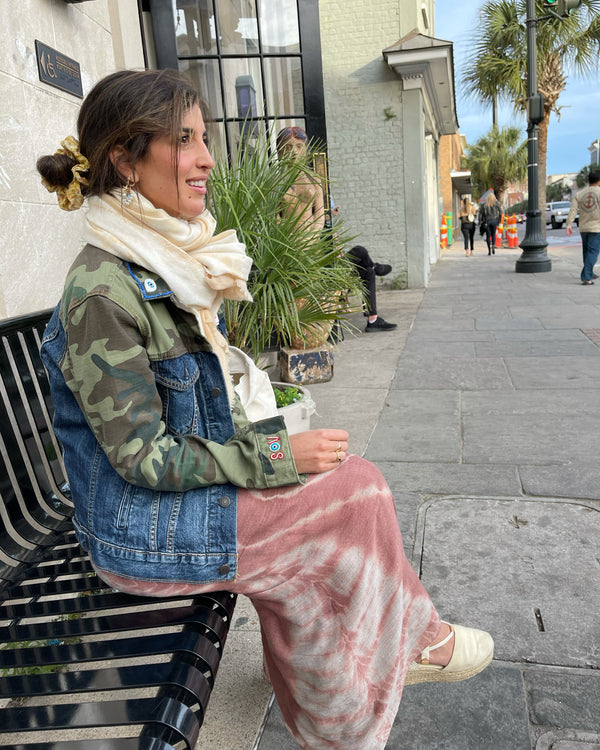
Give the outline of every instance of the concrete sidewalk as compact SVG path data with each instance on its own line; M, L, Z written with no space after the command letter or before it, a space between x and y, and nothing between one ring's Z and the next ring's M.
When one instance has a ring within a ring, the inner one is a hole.
M493 666L472 680L447 686L421 685L407 688L387 748L393 750L600 750L600 467L595 453L600 442L600 423L595 412L600 396L600 285L580 286L580 247L576 240L559 240L548 233L552 272L540 274L515 274L515 262L522 251L502 249L490 258L479 240L473 257L467 257L456 241L433 270L428 290L380 293L381 315L399 325L397 332L348 336L336 355L334 380L310 388L320 414L310 426L345 426L355 437L354 450L380 466L395 494L406 551L444 619L488 629L497 642ZM226 654L215 698L229 671L246 701L239 698L229 716L255 727L270 692L260 678L258 650L250 678L240 670L241 651ZM274 705L254 747L263 750L295 750ZM254 744L235 739L228 726L217 743L203 740L204 747L250 750ZM365 324L359 315L354 320L361 330ZM256 650L257 639L244 645Z

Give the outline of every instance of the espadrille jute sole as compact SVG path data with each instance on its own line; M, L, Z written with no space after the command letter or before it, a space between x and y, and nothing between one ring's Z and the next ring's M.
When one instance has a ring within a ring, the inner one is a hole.
M425 648L421 653L421 662L413 662L409 667L405 681L405 686L424 682L452 682L464 680L474 676L483 670L491 661L493 657L494 645L492 637L485 631L447 623L450 629L450 634L440 641ZM454 636L454 647L450 661L445 667L430 664L430 652L439 648L449 641Z
M422 665L418 664L412 665L407 674L405 682L405 686L427 682L452 682L466 680L476 675L489 665L493 657L493 653L491 653L479 664L463 670L454 672L444 671L447 669L433 665Z

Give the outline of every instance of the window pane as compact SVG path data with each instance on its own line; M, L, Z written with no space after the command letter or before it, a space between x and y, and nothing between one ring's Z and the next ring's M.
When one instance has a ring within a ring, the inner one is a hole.
M270 143L274 153L276 153L276 143L277 135L283 130L290 127L299 127L306 131L306 124L303 119L295 118L283 118L281 119L271 120L268 125L269 129Z
M227 123L229 139L229 148L232 158L235 159L240 148L255 149L258 144L266 139L265 121L259 121L252 123L246 123L245 128L243 123Z
M199 91L202 98L208 105L210 112L209 117L218 119L223 117L223 112L221 88L221 84L219 72L218 61L209 59L199 60L179 60L179 70L189 78Z
M218 32L219 32L222 54L258 54L259 50L258 39L258 31L255 4L254 0L217 0L217 8Z
M262 85L259 59L233 58L235 59L222 59L223 67L224 85L226 100L226 118L243 118L260 116L264 114Z
M292 53L300 51L298 18L297 11L297 0L259 0L259 6L262 49L263 53Z
M212 7L212 0L176 0L174 12L175 13L177 48L178 56L209 54L217 53L215 26Z
M227 147L225 137L225 126L222 121L216 122L213 120L205 123L209 140L209 148L211 155L216 162L226 158L227 152Z
M298 114L304 114L304 107L301 64L300 58L289 57L285 58L264 58L265 85L267 90L267 105L269 114L279 116Z

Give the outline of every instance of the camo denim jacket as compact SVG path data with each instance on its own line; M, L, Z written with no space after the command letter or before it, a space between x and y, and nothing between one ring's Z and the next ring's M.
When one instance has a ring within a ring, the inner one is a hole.
M160 277L89 245L84 248L69 271L62 298L45 331L41 353L48 372L55 410L54 428L61 443L75 510L74 524L79 541L90 554L97 569L142 580L188 582L223 582L235 579L237 559L237 487L262 488L300 483L283 420L278 416L251 424L238 400L230 406L222 369L208 342L200 334L193 316L179 309L172 301L172 293Z

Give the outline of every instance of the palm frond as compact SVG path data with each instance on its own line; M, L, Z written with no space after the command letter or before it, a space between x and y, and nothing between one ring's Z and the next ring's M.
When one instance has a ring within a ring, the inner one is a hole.
M268 141L251 148L240 149L232 162L222 161L216 165L211 177L211 207L219 229L234 228L253 261L248 287L254 299L253 303L226 301L225 318L231 343L247 351L257 359L269 343L288 345L296 339L310 341L314 324L345 318L349 313L347 297L363 299L363 287L353 265L341 252L347 237L342 227L334 236L325 232L317 236L308 232L303 219L296 213L282 215L282 207L285 195L301 174L312 175L309 163L287 158L278 159L270 151Z

